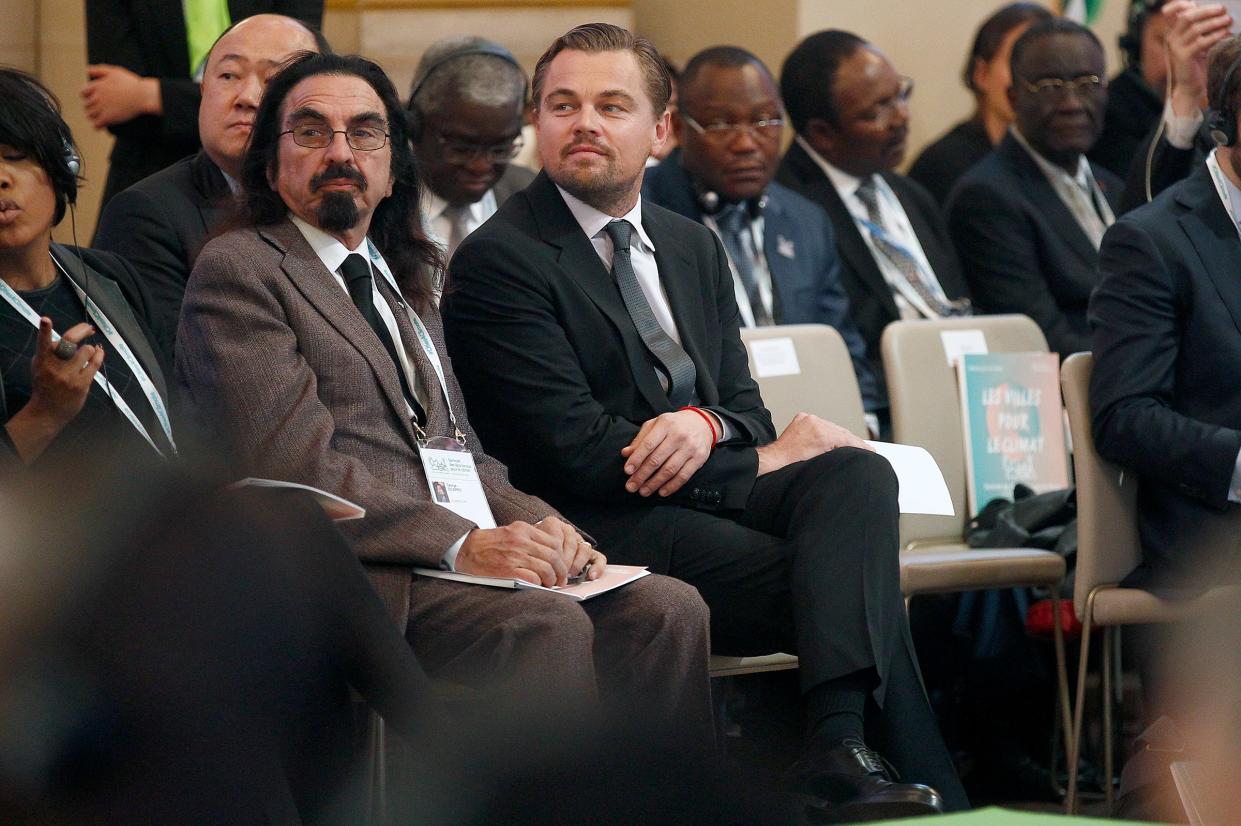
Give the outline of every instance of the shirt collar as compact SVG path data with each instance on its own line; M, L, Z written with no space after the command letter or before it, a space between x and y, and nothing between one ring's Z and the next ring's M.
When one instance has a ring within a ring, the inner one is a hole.
M821 169L828 178L837 192L852 195L862 183L862 179L844 171L834 166L824 158L799 134L795 136L795 141Z
M1033 148L1015 125L1011 125L1009 129L1015 140L1031 157L1039 167L1046 177L1053 180L1058 179L1070 181L1087 191L1091 188L1092 178L1085 155L1079 155L1077 169L1074 174L1070 174L1062 167L1049 161Z
M320 229L311 225L297 216L290 213L289 218L299 230L328 270L335 273L350 254L358 253L369 259L366 248L366 239L360 244L356 250L350 250L339 240Z
M579 225L588 238L592 239L602 231L607 224L614 220L626 220L633 226L645 252L653 253L656 248L644 229L642 222L642 200L641 195L632 209L619 219L602 212L572 195L557 185L558 190Z
M445 212L450 206L448 202L428 187L424 186L422 191L425 212L428 221L433 221L443 216ZM481 223L484 203L493 190L489 189L480 200L464 206L466 211L474 222Z

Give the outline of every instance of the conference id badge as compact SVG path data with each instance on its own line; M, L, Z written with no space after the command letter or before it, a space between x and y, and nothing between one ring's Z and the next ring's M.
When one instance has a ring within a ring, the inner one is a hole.
M419 454L433 501L484 529L491 529L497 527L478 474L472 453L456 440L449 437L434 437L420 444Z

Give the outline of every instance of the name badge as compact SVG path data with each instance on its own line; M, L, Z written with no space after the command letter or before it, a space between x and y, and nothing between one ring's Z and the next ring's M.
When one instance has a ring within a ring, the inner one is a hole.
M472 454L462 445L452 438L435 437L419 445L419 453L433 502L474 523L484 529L496 528L497 524L492 513L480 480Z

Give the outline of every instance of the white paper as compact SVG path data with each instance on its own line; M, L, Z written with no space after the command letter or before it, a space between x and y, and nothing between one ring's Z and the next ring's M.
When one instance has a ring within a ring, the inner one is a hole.
M955 515L951 497L941 471L934 459L923 447L875 441L867 441L869 445L878 453L886 458L895 470L899 484L899 508L901 513L941 515L948 516Z
M988 354L988 349L984 333L981 329L967 329L965 330L945 330L940 333L945 356L949 367L954 369L960 357L965 354Z
M645 566L629 566L608 564L604 573L598 579L569 586L549 588L512 578L486 577L432 569L415 568L414 572L423 576L486 586L515 589L539 590L564 596L577 601L584 601L628 584L650 574Z
M756 378L762 378L789 375L797 375L801 373L800 367L793 341L790 337L778 337L780 338L758 339L748 342L755 366Z
M433 502L476 524L479 528L490 529L497 526L479 479L472 454L466 451L441 450L423 447L419 451Z
M299 483L250 477L238 481L229 486L230 488L257 487L298 490L308 493L319 503L329 517L334 521L345 521L364 518L366 510L355 503L323 490Z

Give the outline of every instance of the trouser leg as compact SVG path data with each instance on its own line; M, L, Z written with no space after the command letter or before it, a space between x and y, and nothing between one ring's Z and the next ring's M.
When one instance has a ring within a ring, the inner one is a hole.
M669 577L649 576L622 588L581 604L594 623L595 635L594 659L602 703L616 719L642 722L655 730L669 733L665 739L680 749L706 753L713 749L713 728L708 666L709 646L709 617L706 605L693 587Z

